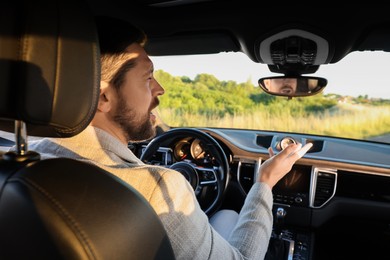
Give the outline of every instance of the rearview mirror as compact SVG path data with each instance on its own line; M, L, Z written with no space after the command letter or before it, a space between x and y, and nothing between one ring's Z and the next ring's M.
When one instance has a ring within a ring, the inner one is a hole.
M318 77L294 76L278 76L276 77L268 77L259 79L258 83L261 88L267 93L273 95L292 97L311 96L320 93L324 89L327 84L327 79Z

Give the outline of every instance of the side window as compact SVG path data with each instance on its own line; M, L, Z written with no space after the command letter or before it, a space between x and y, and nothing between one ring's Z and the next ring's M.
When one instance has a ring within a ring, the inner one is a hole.
M0 151L8 151L9 148L13 146L15 142L14 135L15 134L3 131L0 131Z

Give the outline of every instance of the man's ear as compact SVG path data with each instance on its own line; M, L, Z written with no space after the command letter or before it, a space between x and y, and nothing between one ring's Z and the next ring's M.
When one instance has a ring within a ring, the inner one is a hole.
M98 106L98 110L105 113L110 111L112 106L112 100L113 102L112 96L112 92L111 94L112 89L109 84L105 81L101 81L100 84L100 92Z

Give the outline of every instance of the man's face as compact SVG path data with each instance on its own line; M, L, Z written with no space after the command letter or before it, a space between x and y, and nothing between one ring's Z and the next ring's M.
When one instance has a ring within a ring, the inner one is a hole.
M116 105L113 111L113 119L121 128L129 141L135 142L149 139L155 136L156 132L155 125L157 117L150 112L159 104L158 96L164 94L164 90L154 78L153 73L154 69L153 64L142 47L137 44L132 44L127 49L128 53L131 53L130 59L135 59L135 67L130 68L125 75L124 82L117 93L118 97Z
M296 92L297 86L297 80L294 78L277 78L275 79L270 79L268 83L266 86L270 92L284 94L292 94Z

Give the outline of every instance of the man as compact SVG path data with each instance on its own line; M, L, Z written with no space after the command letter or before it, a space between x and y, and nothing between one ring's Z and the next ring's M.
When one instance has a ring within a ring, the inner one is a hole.
M272 229L272 188L291 168L294 162L303 156L310 147L309 144L303 147L299 144L290 146L276 156L270 151L271 158L261 166L259 178L250 191L236 224L226 240L209 224L207 215L202 211L197 201L192 188L181 174L171 169L143 164L128 148L128 141L135 142L152 138L156 131L154 125L156 118L151 112L159 103L158 98L165 91L153 77L153 64L143 48L146 38L142 33L129 24L112 19L101 18L97 21L101 52L101 88L98 109L90 125L77 136L64 139L45 139L29 143L30 149L39 152L43 158L56 157L68 157L93 163L119 177L137 189L149 202L159 216L167 232L177 259L261 259L265 256Z
M265 79L264 82L265 86L268 90L268 91L272 93L287 94L292 94L296 93L297 87L297 79L295 78L275 78L273 79Z

